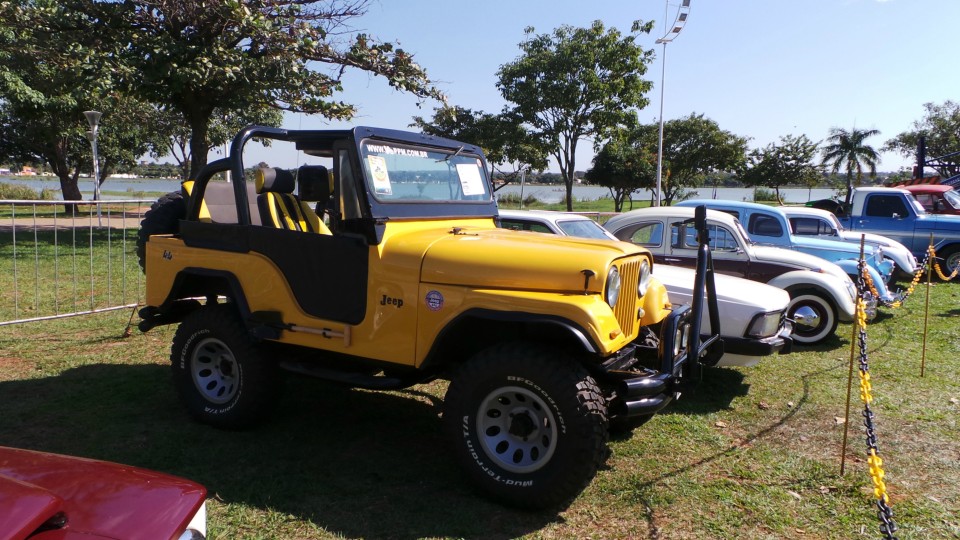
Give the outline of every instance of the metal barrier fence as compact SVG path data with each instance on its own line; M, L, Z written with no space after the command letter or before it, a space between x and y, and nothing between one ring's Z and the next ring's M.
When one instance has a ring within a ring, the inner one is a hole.
M65 203L60 201L0 200L0 326L81 315L135 307L143 299L143 277L136 254L136 238L142 216L154 200L81 201Z

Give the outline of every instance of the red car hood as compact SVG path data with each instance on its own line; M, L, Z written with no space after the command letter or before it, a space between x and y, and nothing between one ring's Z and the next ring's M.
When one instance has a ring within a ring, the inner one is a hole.
M157 539L173 538L185 529L190 520L205 500L206 489L195 482L135 467L81 458L24 450L0 447L0 540L30 538L47 540L76 538ZM50 531L32 536L41 527Z

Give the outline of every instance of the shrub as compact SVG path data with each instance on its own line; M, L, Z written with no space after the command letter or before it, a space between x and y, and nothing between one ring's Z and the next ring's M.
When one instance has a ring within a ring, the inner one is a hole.
M0 182L0 199L11 200L54 200L54 191L49 189L44 189L39 192L28 186L17 184L11 184Z
M753 199L755 202L766 201L777 201L776 193L772 190L766 188L760 187L756 187L754 190Z

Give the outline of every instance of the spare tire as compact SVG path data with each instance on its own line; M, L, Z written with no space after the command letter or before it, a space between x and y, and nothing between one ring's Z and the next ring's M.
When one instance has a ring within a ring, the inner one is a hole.
M186 216L186 202L181 191L174 191L159 198L144 215L138 232L137 243L137 254L140 267L145 273L146 255L146 243L150 236L160 234L176 234L179 230L179 221Z

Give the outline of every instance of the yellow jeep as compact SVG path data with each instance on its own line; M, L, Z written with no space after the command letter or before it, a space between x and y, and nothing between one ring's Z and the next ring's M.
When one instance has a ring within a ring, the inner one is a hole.
M664 286L651 276L652 258L647 250L630 244L526 233L496 228L498 212L482 149L465 143L408 132L362 127L349 130L299 131L250 126L235 137L229 157L209 164L178 195L161 199L144 218L141 250L146 273L146 306L140 312L143 332L161 324L179 323L170 354L176 386L192 417L215 426L238 429L263 418L276 398L279 368L366 389L398 389L440 378L449 380L443 416L459 462L478 487L502 502L528 508L553 507L569 501L585 487L605 458L609 425L638 424L665 406L698 372L700 364L719 356L721 344L715 337L700 341L698 310L670 305ZM265 167L245 170L243 148L253 138L293 144L301 156L317 162L289 169Z

